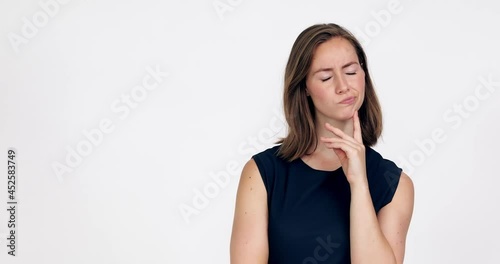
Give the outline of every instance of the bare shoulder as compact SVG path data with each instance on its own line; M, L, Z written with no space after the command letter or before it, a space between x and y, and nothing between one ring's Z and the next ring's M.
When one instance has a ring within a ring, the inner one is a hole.
M391 202L385 206L379 211L379 215L383 216L386 215L390 215L393 217L397 216L405 219L400 219L401 221L408 222L410 221L413 212L414 200L414 185L412 179L402 170L400 177L396 190Z
M245 164L241 175L237 193L236 202L231 239L231 263L267 263L268 251L267 228L268 224L267 197L266 189L256 163L252 158Z
M238 195L251 194L253 196L265 194L267 195L266 189L258 167L254 159L250 159L243 168L240 179L239 184L238 191Z
M244 166L242 172L242 177L243 175L247 175L249 176L248 179L252 179L249 177L254 176L259 176L260 178L260 173L257 165L254 159L252 158L253 159L249 159ZM255 178L254 180L256 180Z
M398 186L395 194L393 200L396 199L396 202L399 202L404 204L409 205L411 204L413 208L414 196L414 185L412 179L403 171L402 170Z

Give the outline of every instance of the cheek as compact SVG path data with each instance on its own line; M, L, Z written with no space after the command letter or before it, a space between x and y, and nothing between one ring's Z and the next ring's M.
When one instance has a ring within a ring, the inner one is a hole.
M358 88L358 91L360 91L364 90L365 84L365 77L364 73L360 73L362 74L358 75L355 81L355 86L357 90Z
M334 90L329 88L325 86L325 87L318 85L311 90L310 93L311 98L315 104L315 105L319 105L328 104L332 101L334 101L334 97L335 97L333 93Z
M364 95L366 86L365 85L364 79L363 81L360 81L358 85L359 89L358 87L359 94L360 93Z
M325 94L326 89L323 87L322 83L313 81L310 81L306 83L309 93L312 96L310 97L316 98L316 99L324 96Z
M315 97L316 99L325 98L323 97L327 96L327 90L320 86L316 86L311 92L311 96Z
M365 83L363 82L361 82L358 87L359 87L358 91L361 98L364 99L365 95L365 91L367 90L365 90L366 86L365 88Z
M365 82L365 78L364 74L362 74L359 79L356 80L355 85L356 88L355 88L358 92L361 98L359 99L361 99L359 103L360 105L363 103L365 96L365 87L366 89Z
M365 83L364 76L363 74L362 78L357 79L354 83L353 87L357 90L360 95L364 97L365 91Z

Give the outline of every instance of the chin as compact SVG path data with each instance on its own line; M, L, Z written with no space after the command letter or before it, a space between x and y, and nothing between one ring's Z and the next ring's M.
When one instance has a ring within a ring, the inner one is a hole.
M346 108L339 111L337 116L342 120L352 119L351 118L353 117L354 113L356 110L356 108Z
M347 107L345 106L341 108L330 109L323 112L325 114L319 114L326 118L331 120L335 120L343 122L352 119L354 113L357 108L351 107L353 106Z

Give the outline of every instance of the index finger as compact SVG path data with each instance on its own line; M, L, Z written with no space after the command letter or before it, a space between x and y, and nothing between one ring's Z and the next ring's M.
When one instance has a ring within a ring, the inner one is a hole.
M354 134L353 132L354 139L360 143L363 143L362 138L362 134L359 117L358 112L357 110L356 110L353 116Z

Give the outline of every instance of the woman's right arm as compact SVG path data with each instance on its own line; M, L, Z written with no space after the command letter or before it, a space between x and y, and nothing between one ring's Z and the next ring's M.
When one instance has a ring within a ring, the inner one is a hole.
M268 263L268 235L267 231L268 223L267 192L258 168L254 160L250 159L245 165L242 172L237 193L235 210L233 226L230 245L230 254L231 264L240 264L249 263L253 264Z

